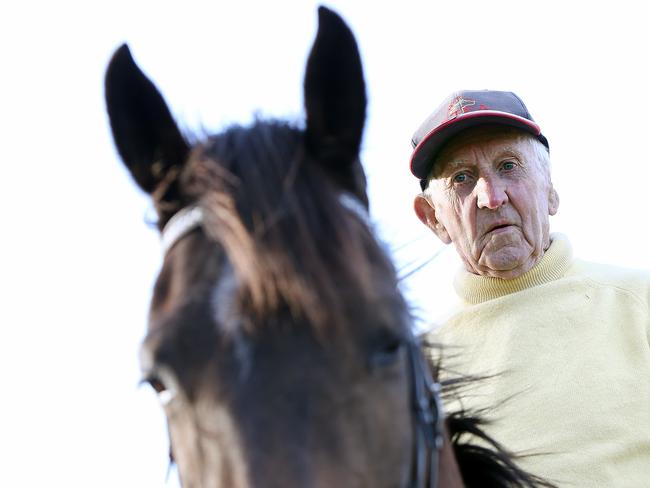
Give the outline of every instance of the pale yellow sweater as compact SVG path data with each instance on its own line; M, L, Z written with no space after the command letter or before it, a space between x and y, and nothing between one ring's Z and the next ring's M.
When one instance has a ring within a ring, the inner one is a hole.
M564 236L554 234L551 246L534 268L517 279L503 280L462 272L457 276L455 287L463 302L462 310L444 324L434 338L450 346L445 351L444 364L466 374L497 374L463 395L463 406L474 408L496 406L488 416L494 422L487 430L508 448L518 453L535 454L522 460L521 466L564 487L650 487L650 274L573 260L570 244Z

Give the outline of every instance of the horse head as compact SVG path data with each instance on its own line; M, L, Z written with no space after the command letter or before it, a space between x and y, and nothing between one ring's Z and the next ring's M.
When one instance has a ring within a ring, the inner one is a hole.
M366 215L368 203L365 177L359 158L366 108L365 86L359 52L352 32L335 13L320 7L318 33L308 59L304 81L305 128L279 121L258 120L249 127L234 126L193 146L184 138L160 93L136 65L126 45L115 51L106 75L106 101L117 150L140 188L152 197L164 243L164 260L153 292L147 336L142 345L141 364L146 380L156 389L166 413L173 455L185 487L314 486L405 486L410 474L414 439L408 351L411 324L407 307L399 292L395 270L371 230Z

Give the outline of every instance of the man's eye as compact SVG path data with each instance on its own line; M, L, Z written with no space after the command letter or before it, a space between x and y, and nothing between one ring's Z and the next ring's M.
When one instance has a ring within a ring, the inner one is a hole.
M515 163L511 161L506 161L502 164L502 168L505 170L511 170L515 168Z
M460 173L456 175L453 178L454 183L464 183L467 179L467 175L464 173Z

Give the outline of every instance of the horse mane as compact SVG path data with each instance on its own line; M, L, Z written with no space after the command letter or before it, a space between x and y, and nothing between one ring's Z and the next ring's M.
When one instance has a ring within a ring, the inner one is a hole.
M448 433L463 482L466 488L501 488L505 487L528 488L555 488L555 485L544 479L528 472L518 467L517 461L530 455L519 455L508 450L483 429L489 422L485 417L486 411L474 412L463 408L447 413L445 420ZM434 377L439 378L442 373L449 373L440 382L442 389L442 397L446 400L455 398L475 384L486 380L490 377L474 377L460 376L457 372L446 371L440 360L442 345L422 340L421 344Z
M194 150L182 179L182 186L198 200L206 215L205 231L224 248L239 283L239 311L250 317L249 328L260 318L267 319L287 312L295 319L305 319L318 329L328 324L350 325L358 303L387 301L384 313L393 314L397 284L396 273L386 254L377 243L366 220L345 205L331 175L309 156L305 148L303 131L283 121L256 120L251 127L233 126ZM339 300L343 293L349 299Z
M479 416L465 411L456 411L447 415L446 422L454 453L464 484L468 488L492 488L515 487L528 488L547 487L551 488L555 485L518 467L515 462L522 457L507 450L484 431L483 427L487 422ZM466 439L471 435L470 441Z

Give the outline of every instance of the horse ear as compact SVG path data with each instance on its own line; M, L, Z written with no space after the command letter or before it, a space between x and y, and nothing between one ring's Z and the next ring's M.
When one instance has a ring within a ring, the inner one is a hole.
M318 32L307 63L304 85L304 93L307 118L306 139L307 149L314 157L336 173L345 174L345 179L352 178L352 173L358 173L358 155L365 121L366 101L365 85L359 52L354 36L348 27L338 15L324 7L318 9L319 21Z
M154 85L138 67L132 57L126 43L115 52L108 66L105 78L105 96L112 132L117 149L122 159L141 188L151 194L174 166L180 167L188 156L189 146L181 134L162 96Z

